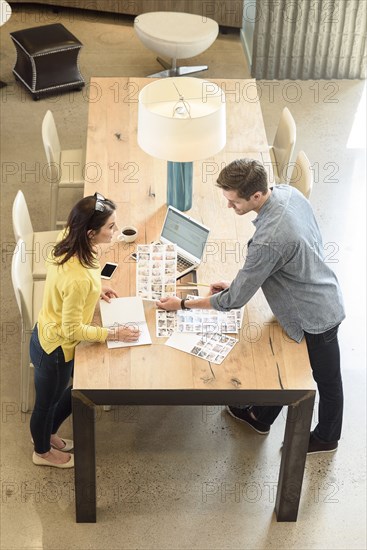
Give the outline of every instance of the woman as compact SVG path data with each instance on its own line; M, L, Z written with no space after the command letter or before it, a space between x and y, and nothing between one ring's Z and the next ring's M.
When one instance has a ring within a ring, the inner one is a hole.
M55 246L47 264L47 273L42 307L31 338L30 353L35 372L35 384L36 396L34 409L31 417L30 428L34 445L33 464L62 468L74 467L74 457L69 452L73 447L73 442L59 437L57 432L61 424L71 413L71 386L67 387L73 370L75 346L81 341L103 342L110 339L132 342L138 339L140 333L137 329L120 326L115 329L109 329L91 325L95 307L100 297L107 301L118 295L109 287L101 288L100 267L96 254L98 245L111 242L114 233L117 229L116 223L115 204L97 193L79 201L71 211L62 238Z

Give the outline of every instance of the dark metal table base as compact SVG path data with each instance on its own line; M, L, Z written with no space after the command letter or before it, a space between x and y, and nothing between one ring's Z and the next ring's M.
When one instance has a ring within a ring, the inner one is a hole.
M285 390L281 391L269 390L148 390L72 390L75 473L76 522L96 522L96 474L95 451L95 405L203 405L235 405L239 403L288 405L288 410L279 476L275 508L277 521L296 521L298 512L315 395L315 390Z

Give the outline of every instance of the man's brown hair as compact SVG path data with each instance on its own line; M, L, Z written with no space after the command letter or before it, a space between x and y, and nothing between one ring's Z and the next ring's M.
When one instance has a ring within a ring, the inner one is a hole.
M267 174L262 164L255 160L243 159L239 159L232 162L224 168L221 171L217 180L217 186L228 191L236 191L239 198L243 198L247 200L258 191L265 195L268 190Z

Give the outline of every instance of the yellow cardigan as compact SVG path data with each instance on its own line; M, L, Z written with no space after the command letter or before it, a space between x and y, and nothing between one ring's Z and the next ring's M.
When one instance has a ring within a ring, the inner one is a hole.
M81 341L103 342L107 339L108 329L90 325L92 320L95 308L101 293L100 264L95 268L89 268L83 267L78 259L74 257L59 266L51 256L47 261L47 274L42 307L38 317L38 332L41 345L44 351L49 354L59 346L62 347L66 361L73 359L76 345Z

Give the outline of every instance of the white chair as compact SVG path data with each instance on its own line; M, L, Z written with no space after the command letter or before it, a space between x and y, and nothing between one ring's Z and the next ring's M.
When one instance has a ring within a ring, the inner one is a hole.
M31 334L41 308L45 281L34 281L32 275L32 259L31 254L27 251L24 240L19 239L13 253L11 273L13 286L15 295L21 318L22 333L21 340L21 411L27 412L29 405L30 363L29 347Z
M183 59L190 58L202 53L216 40L219 30L217 22L207 17L179 12L151 12L137 16L134 21L134 28L137 35L144 45L149 49L160 55L167 57L171 60L171 64L158 57L159 62L166 70L148 76L150 77L168 77L185 75L202 71L207 69L208 65L177 67L177 59Z
M16 243L21 238L25 243L26 249L32 256L32 275L34 280L43 280L46 276L46 272L45 261L50 250L54 245L57 239L59 230L39 232L34 232L24 194L19 190L13 202L12 214L13 228Z
M84 179L83 175L85 162L84 161L84 153L82 149L65 150L61 150L60 143L57 130L52 112L48 110L44 117L42 125L42 135L49 171L48 177L50 178L51 190L50 219L51 225L51 229L55 229L57 225L63 225L65 222L57 220L58 196L60 188L79 189L84 189Z
M292 173L290 179L289 184L296 188L308 199L311 193L313 185L313 175L311 165L309 160L304 151L300 151L296 159Z
M275 183L289 183L288 167L294 150L296 139L296 125L293 117L287 107L285 107L282 112L274 140L273 145L269 146L269 150L273 168Z

